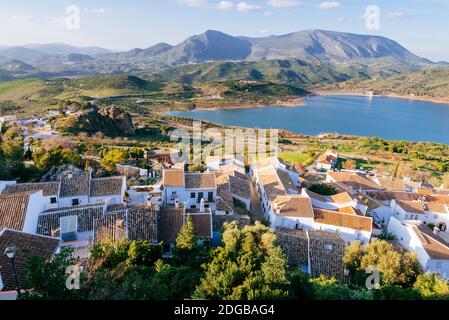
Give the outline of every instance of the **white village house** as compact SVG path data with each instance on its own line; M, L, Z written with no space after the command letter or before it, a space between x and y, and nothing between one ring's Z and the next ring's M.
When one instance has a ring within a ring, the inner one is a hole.
M415 253L419 262L423 268L424 272L437 273L444 278L449 279L449 245L438 235L439 231L436 228L432 231L428 226L416 221L400 221L394 217L391 217L388 226L388 231L395 235L397 237L397 241L406 249Z

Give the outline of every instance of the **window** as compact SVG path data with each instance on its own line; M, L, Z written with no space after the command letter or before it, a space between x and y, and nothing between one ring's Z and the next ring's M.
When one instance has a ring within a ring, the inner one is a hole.
M198 195L198 197L197 202L199 203L202 201L200 200L204 198L204 193L203 192L199 192Z
M174 191L173 190L172 195L176 195L177 193L178 192Z
M196 197L196 193L194 192L193 191L190 195L190 198L194 199Z
M79 199L75 198L76 199L72 199L72 206L78 206L79 204Z
M163 247L163 253L165 254L170 253L171 249L171 248L170 244L164 244Z
M214 193L212 192L208 192L208 202L213 202L214 201L213 197Z
M69 216L61 217L60 220L60 229L61 239L65 242L73 241L76 240L77 224L78 226L77 216L75 215L73 216Z
M209 208L210 206L211 205L207 204L206 203L205 208Z
M50 199L50 203L53 204L57 203L57 198L55 197L51 197Z
M190 209L191 208L192 209L196 209L196 205L191 205Z

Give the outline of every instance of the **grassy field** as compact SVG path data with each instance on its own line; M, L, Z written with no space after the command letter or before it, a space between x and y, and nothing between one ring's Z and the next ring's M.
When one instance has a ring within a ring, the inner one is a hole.
M311 160L310 159L309 155L302 153L300 153L287 151L280 154L279 153L279 157L289 163L296 164L294 163L299 163L304 164Z
M30 79L20 80L8 82L0 84L0 100L13 100L15 97L19 97L27 94L29 95L38 91L43 86L43 81L39 79L32 78Z

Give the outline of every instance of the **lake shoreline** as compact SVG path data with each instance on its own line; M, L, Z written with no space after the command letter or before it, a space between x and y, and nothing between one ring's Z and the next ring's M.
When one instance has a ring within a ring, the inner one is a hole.
M304 106L304 101L310 97L306 96L304 97L300 97L287 100L283 101L280 100L276 102L258 103L254 102L254 103L249 102L247 103L225 103L218 105L216 105L220 103L211 103L199 104L192 110L216 110L239 109L247 109L258 108L277 107L275 106L284 107L295 107Z
M348 96L371 97L381 97L399 99L407 100L416 101L430 102L438 104L445 104L449 106L449 100L445 100L428 97L420 97L404 95L393 94L389 94L381 95L375 94L371 95L370 93L354 90L314 90L311 95L322 96Z
M370 99L370 95L361 92L345 91L335 95L335 91L316 92L305 101L305 107L293 108L283 108L279 106L267 105L262 108L242 108L238 111L229 110L225 108L215 109L200 109L191 111L171 111L168 115L202 120L226 126L264 128L275 128L300 134L315 136L325 133L337 133L343 135L378 137L388 140L424 141L438 143L449 144L449 108L443 108L438 104L428 101L421 101L414 103L408 102L404 99L384 96L385 99Z

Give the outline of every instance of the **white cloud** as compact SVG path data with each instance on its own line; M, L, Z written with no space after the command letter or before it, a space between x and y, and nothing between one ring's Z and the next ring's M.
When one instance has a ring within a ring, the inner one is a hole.
M342 17L338 17L337 19L338 23L339 21L340 23L345 21L347 19L345 17L341 16Z
M301 1L297 0L269 0L268 3L271 6L277 8L283 8L287 7L298 6L302 4Z
M11 15L11 20L15 22L20 22L22 23L35 21L33 20L35 19L27 15L13 15L12 17Z
M202 7L209 6L209 4L207 0L179 0L179 3L183 5L195 7Z
M406 13L402 11L394 11L387 13L386 16L388 18L394 19L397 18L409 17L409 14Z
M265 11L264 14L264 16L269 17L270 17L274 16L274 12L270 11Z
M260 5L252 4L245 2L241 2L237 4L237 11L245 12L252 11L258 11L262 8Z
M319 8L323 10L330 9L332 9L340 7L342 5L338 2L334 1L329 1L331 2L323 2L318 5Z
M90 13L97 14L101 15L110 14L112 13L112 9L108 8L101 7L99 8L83 8L83 11L86 13Z
M235 6L236 5L232 2L228 1L221 1L218 5L217 9L218 8L220 10L229 10L234 8Z

